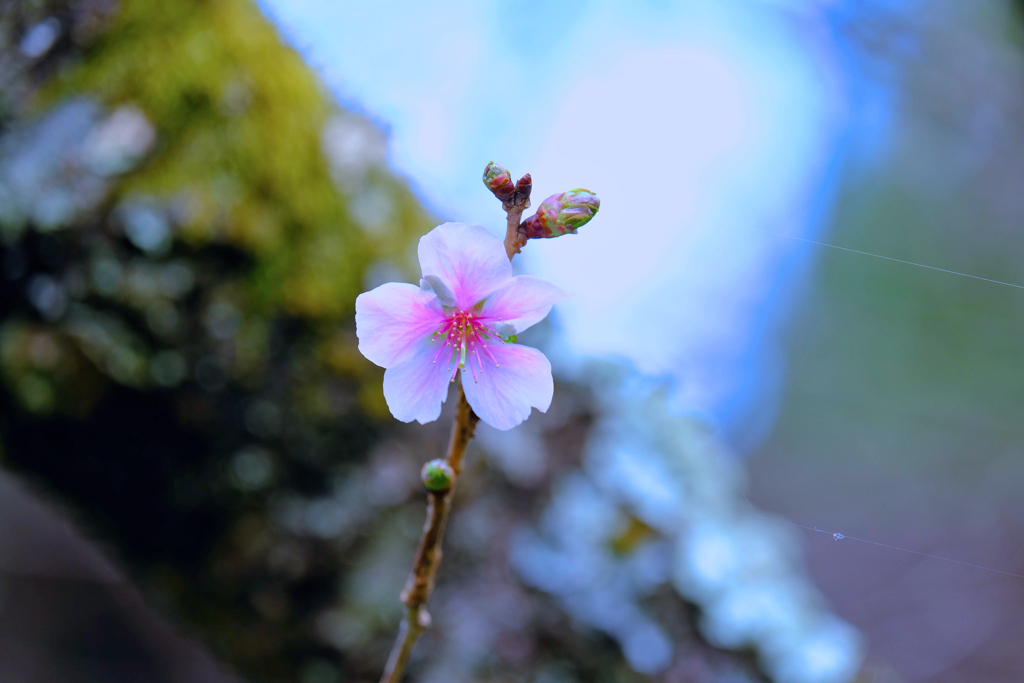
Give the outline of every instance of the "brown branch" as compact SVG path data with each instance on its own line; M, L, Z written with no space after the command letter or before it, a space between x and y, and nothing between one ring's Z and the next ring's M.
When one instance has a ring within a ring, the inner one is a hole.
M429 613L421 606L414 608L407 608L406 614L401 623L398 635L381 678L381 683L396 683L400 680L411 654L413 647L419 636L430 624Z
M414 561L413 568L401 597L407 609L380 683L399 683L416 640L429 625L431 620L425 606L432 592L436 575L442 556L441 545L465 451L474 433L478 418L470 407L460 382L458 404L448 449L447 462L455 474L451 487L446 492L428 492L428 504L426 521Z
M521 252L521 248L525 245L527 240L525 232L521 228L521 217L526 208L530 206L528 198L524 204L506 204L504 207L507 213L507 229L504 244L508 258L511 260L514 255Z
M526 234L521 225L521 218L524 211L531 206L530 197L532 190L532 178L528 172L516 183L515 190L512 197L503 203L503 207L507 214L507 228L504 243L507 256L511 260L515 254L520 253L521 249L527 242Z

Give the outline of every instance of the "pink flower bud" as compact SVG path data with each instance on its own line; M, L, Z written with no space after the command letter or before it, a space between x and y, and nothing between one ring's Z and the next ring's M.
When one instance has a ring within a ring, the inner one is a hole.
M600 208L600 200L596 195L586 189L576 189L551 196L544 200L535 215L526 220L523 227L528 238L553 238L569 233L574 233L582 226L591 220Z
M485 168L483 175L483 182L496 197L503 202L507 202L511 201L516 191L516 187L508 170L494 162L490 162Z

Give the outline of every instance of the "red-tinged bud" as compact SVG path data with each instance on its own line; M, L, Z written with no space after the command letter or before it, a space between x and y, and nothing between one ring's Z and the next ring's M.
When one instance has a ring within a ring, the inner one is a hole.
M532 178L528 172L516 183L513 204L529 206L529 200L532 189Z
M483 175L483 182L494 195L500 200L505 203L510 202L513 198L517 189L508 170L494 162L490 162L485 168Z
M447 462L441 459L436 459L428 462L424 465L421 471L421 478L425 487L429 491L436 493L443 493L448 491L451 487L455 479L455 475L453 470Z
M596 195L586 189L576 189L552 196L544 200L536 213L524 222L523 227L528 238L553 238L569 233L575 233L581 227L592 219L599 209L600 201Z

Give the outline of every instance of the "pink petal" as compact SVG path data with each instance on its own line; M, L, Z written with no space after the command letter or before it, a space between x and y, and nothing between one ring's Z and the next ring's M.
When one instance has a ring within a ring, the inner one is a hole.
M386 368L393 366L403 361L415 351L416 345L434 332L444 320L444 313L436 297L433 293L405 283L387 283L358 296L356 300L356 329L359 351L373 363Z
M436 420L440 414L442 404L446 399L457 359L453 361L453 366L448 366L449 354L444 353L434 362L438 352L445 343L442 338L422 342L415 347L413 354L400 363L386 370L383 382L384 395L390 410L395 418L403 422L417 421L423 424Z
M474 411L483 421L500 430L510 430L530 416L532 406L545 413L551 402L553 394L553 382L550 363L541 352L533 348L515 344L500 344L488 346L500 367L495 367L495 363L484 356L482 374L473 356L476 383L470 371L468 359L462 379L467 399Z
M486 300L481 312L482 317L497 319L512 326L518 334L546 317L554 303L568 298L567 294L560 288L543 280L531 276L519 275L491 294Z
M435 228L420 239L418 250L419 259L424 279L432 275L440 278L453 292L458 307L466 310L512 278L512 267L507 257L502 241L481 226L461 223L446 223Z

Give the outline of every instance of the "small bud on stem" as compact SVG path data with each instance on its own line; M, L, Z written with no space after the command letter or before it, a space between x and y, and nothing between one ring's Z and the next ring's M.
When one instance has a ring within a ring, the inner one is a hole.
M530 197L532 189L532 179L529 173L525 174L513 185L511 175L507 169L490 161L484 169L483 178L484 183L493 194L500 200L507 215L507 225L505 241L506 254L510 260L526 242L526 235L522 230L520 224L522 214L530 205Z
M594 193L584 189L575 189L559 194L553 195L544 200L536 213L523 223L526 236L531 239L556 237L569 233L574 233L582 226L592 219L599 209L600 201Z
M500 165L491 162L484 168L483 178L483 182L494 195L505 204L512 201L517 189L508 170Z
M424 465L421 471L421 478L424 485L427 490L433 493L444 493L450 489L455 478L455 474L450 465L443 459L436 459L428 462Z
M526 209L530 206L529 201L532 189L532 177L528 172L516 182L515 193L512 202L513 203Z

